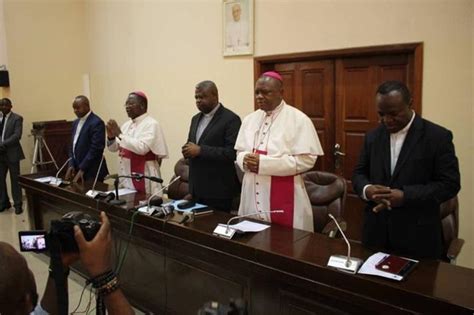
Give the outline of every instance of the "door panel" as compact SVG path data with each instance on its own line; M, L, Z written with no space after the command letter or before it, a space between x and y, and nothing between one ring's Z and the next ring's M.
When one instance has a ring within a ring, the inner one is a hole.
M351 177L358 160L366 132L377 127L379 123L374 101L375 91L380 84L388 80L398 80L407 83L410 66L406 55L383 56L340 59L336 61L336 97L335 104L336 108L335 137L345 155L339 163L340 167L335 172L346 179L348 186L348 193L344 218L348 223L347 234L350 239L361 240L361 233L363 209L365 205L355 193L352 188Z
M281 75L283 79L283 84L284 90L283 95L284 99L288 104L293 105L295 104L295 96L294 94L296 89L297 63L288 63L279 65L278 70L277 70Z
M332 149L334 142L334 70L334 62L330 60L328 61L321 61L290 63L275 64L275 69L284 77L284 98L287 103L305 112L312 121L315 127L325 155L316 161L315 170L326 170L333 171L334 167L334 161L332 153Z

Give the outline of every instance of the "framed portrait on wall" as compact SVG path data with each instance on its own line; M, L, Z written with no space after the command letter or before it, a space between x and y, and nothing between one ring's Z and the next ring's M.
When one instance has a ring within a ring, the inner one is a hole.
M253 17L254 0L223 0L223 56L252 55L254 48L254 41L253 37L254 25L254 15Z

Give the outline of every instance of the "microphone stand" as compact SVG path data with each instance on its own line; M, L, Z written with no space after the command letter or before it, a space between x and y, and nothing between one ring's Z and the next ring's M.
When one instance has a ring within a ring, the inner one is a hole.
M347 245L347 256L339 255L332 255L328 262L328 266L333 267L340 270L352 273L356 273L363 262L360 258L351 258L351 248L350 244L348 240L335 217L329 213L328 215L335 223L337 227L344 239Z
M163 180L157 177L147 176L137 173L133 173L130 175L119 175L115 177L114 181L115 195L115 199L111 200L109 204L116 205L122 205L126 203L126 201L124 200L119 199L118 189L119 183L119 179L122 178L128 178L138 180L146 179L160 183L164 182L163 181ZM162 191L168 187L172 183L178 179L180 177L178 177L167 186L163 187L158 193ZM151 198L148 202L148 207L149 209L149 205Z
M50 181L50 184L54 186L60 186L62 182L66 183L61 179L60 180L59 175L64 168L72 158L72 157L67 160L66 161L61 167L56 174L55 179Z
M156 196L163 191L169 187L175 182L181 178L181 176L178 176L172 180L168 185L166 185L159 190L155 193L151 195L148 199L147 204L147 210L150 211L150 205L152 198Z
M148 198L146 207L143 211L143 208L146 206L141 206L136 209L140 212L145 212L149 215L154 215L157 208L154 207L156 206L151 206L151 202L153 198L154 197L158 195L173 184L175 182L182 177L180 176L178 176L171 181L171 182L160 189L155 193L154 193Z
M97 183L99 174L100 174L103 162L105 158L103 154L96 174L95 179L93 184L92 189L87 192L86 195L92 198L94 198L101 192L96 191L95 188L95 187Z
M113 205L122 205L126 203L126 201L124 200L119 199L119 195L118 191L119 181L120 178L135 178L131 176L122 175L118 175L120 176L115 177L114 182L115 195L115 199L111 200L109 203Z

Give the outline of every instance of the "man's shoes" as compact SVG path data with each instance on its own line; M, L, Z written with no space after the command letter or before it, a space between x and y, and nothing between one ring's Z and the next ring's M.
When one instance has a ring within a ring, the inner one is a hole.
M22 214L23 212L23 210L20 206L19 208L15 208L15 214L18 215Z

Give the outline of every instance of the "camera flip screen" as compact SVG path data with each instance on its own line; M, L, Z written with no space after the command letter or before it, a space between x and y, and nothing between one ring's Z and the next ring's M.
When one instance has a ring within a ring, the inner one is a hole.
M19 236L20 250L24 252L29 251L39 252L47 250L46 237L46 231L20 231Z

